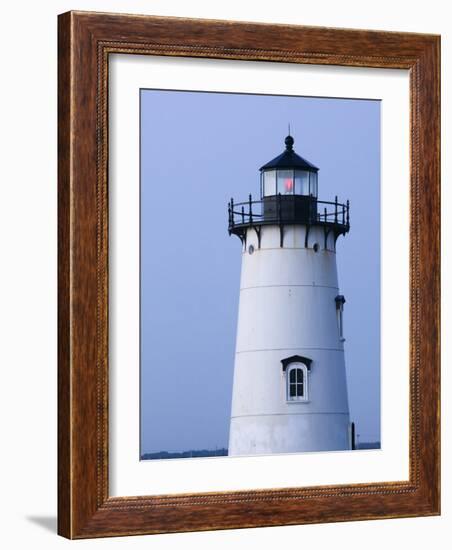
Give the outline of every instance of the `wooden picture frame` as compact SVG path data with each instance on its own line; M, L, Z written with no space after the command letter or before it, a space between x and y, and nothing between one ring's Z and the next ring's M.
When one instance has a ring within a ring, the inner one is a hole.
M58 308L58 533L68 538L80 538L313 523L433 515L440 514L440 336L440 140L440 38L434 35L356 30L82 12L69 12L59 16L58 109L58 212ZM108 56L113 53L198 57L382 68L403 68L410 72L411 143L410 154L410 449L408 481L279 489L133 497L110 497L108 487L108 104Z

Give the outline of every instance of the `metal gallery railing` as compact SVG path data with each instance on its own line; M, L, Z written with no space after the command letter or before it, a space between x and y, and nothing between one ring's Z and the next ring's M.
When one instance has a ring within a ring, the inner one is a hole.
M350 202L339 203L336 195L335 201L322 201L312 197L307 198L307 209L301 214L295 210L291 211L286 208L285 197L280 194L273 197L268 197L258 200L253 200L250 193L248 201L236 203L232 197L228 205L228 220L229 232L234 232L234 228L242 228L248 226L274 224L280 225L302 223L309 225L321 225L336 226L341 232L348 231L350 224ZM272 203L272 210L267 209L270 199Z

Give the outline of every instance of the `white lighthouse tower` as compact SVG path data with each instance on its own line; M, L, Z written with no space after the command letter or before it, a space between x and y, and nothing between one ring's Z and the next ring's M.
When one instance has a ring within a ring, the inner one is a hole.
M245 455L315 451L345 450L353 447L353 427L350 422L346 380L342 315L345 301L339 290L336 263L336 239L349 231L349 203L318 201L318 168L293 151L294 139L290 135L285 138L286 150L261 168L261 200L253 201L251 195L245 203L229 203L229 233L237 235L242 243L242 268L228 455Z

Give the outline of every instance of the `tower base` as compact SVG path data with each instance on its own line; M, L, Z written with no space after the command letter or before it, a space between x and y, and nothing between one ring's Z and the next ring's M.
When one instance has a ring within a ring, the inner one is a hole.
M295 414L254 415L231 418L231 435L229 443L228 456L267 454L351 450L349 414L328 413L318 414L303 413Z

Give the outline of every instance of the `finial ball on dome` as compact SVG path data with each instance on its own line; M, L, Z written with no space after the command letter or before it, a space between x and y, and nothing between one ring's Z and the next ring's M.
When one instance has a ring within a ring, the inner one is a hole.
M287 151L288 150L292 150L293 148L294 140L292 136L290 135L288 135L285 139L285 143Z

